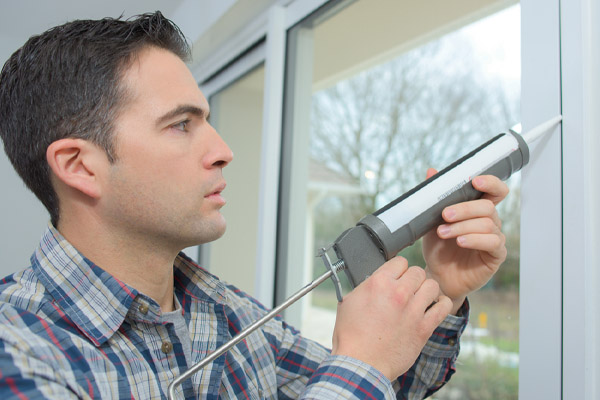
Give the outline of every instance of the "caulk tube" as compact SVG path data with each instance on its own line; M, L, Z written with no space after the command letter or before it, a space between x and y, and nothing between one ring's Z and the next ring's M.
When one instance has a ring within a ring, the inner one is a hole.
M494 175L504 181L529 162L529 150L527 144L520 135L512 132L498 135L428 179L387 205L377 211L362 218L355 227L345 232L338 238L333 246L339 258L344 260L347 276L354 287L369 276L386 261L394 257L399 251L412 244L426 233L443 222L441 214L445 207L462 202L480 198L483 194L473 188L471 181L474 177L481 175ZM362 238L371 238L362 243Z

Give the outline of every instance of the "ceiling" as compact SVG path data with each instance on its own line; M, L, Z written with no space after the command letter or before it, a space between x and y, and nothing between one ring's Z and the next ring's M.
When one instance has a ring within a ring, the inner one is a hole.
M54 26L76 19L97 19L105 17L117 17L121 15L126 17L160 9L167 17L172 18L175 12L184 0L137 0L133 1L113 0L93 1L65 0L40 1L36 0L0 0L0 61L1 65L31 36L42 32Z

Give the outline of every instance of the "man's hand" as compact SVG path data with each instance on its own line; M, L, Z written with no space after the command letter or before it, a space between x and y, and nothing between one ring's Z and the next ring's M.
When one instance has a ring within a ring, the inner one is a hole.
M425 344L435 329L449 313L453 305L448 297L439 295L439 286L433 279L426 279L425 271L419 267L409 267L405 258L397 257L382 265L375 273L350 292L338 306L337 316L333 336L333 347L332 354L349 356L365 362L376 368L392 381L404 373L413 365Z
M472 182L474 188L484 193L481 199L457 204L444 209L442 215L445 223L423 237L423 252L427 267L427 275L439 283L441 291L453 301L452 313L456 313L463 303L467 294L480 288L488 282L506 258L505 237L501 231L501 222L495 206L508 195L508 186L495 176L478 176ZM428 178L437 172L431 168L427 174Z

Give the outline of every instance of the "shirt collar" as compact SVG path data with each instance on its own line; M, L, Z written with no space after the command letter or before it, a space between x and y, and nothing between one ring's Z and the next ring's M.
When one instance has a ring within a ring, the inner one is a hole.
M159 320L158 305L151 299L130 286L120 281L86 258L76 249L49 223L38 247L31 258L32 266L38 278L62 310L95 345L99 346L111 337L119 328L132 309L136 310L135 316L140 314L136 311L141 301L149 304L155 311L148 314L145 319ZM221 303L225 301L225 287L219 280L201 268L181 252L174 261L175 277L175 290L192 299Z
M218 303L224 303L226 300L226 289L224 284L216 277L201 267L181 251L176 258L174 264L174 280L175 292L180 291L189 296L197 300Z

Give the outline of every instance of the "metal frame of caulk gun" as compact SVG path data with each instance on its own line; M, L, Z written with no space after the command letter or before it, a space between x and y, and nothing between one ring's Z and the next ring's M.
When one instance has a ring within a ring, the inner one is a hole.
M168 399L174 399L177 386L204 367L218 358L261 326L326 280L330 278L334 281L338 300L342 302L342 290L337 274L344 269L353 288L362 282L384 263L393 257L402 249L412 244L431 229L443 222L441 215L443 209L450 205L479 198L483 194L474 189L470 179L475 176L490 174L505 180L529 162L529 145L549 131L563 119L560 115L539 125L522 136L513 131L508 134L500 134L463 157L403 195L374 213L363 217L357 224L340 235L330 247L321 249L319 253L328 271L294 294L283 303L243 330L237 335L173 381L168 388ZM337 261L332 264L328 252L332 248L337 256Z

